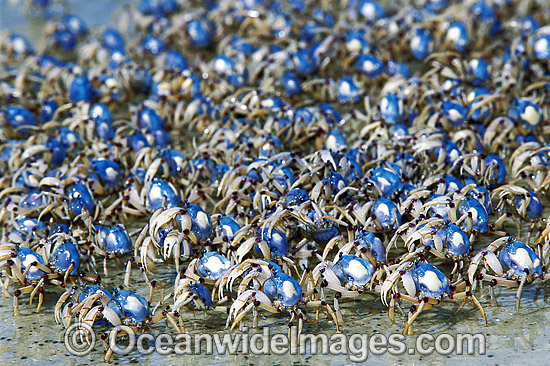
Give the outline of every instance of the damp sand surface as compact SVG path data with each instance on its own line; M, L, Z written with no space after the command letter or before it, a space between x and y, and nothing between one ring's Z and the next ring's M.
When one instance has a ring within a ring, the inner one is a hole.
M487 288L482 289L478 294L487 314L489 326L484 325L480 312L470 303L457 312L460 301L445 300L441 305L422 314L414 325L415 334L406 340L407 349L413 348L419 334L428 333L435 337L443 333L454 335L461 333L480 333L486 337L486 351L484 355L435 355L406 354L397 356L389 354L379 355L369 354L366 363L373 365L401 364L414 365L467 365L471 364L494 365L508 365L519 363L533 365L544 365L550 348L550 311L548 286L537 282L525 288L519 313L515 312L515 289L497 289L498 306L491 306ZM103 360L104 348L99 341L92 352L83 358L70 355L64 345L64 327L55 323L54 312L55 303L63 291L48 290L42 310L36 315L26 301L29 297L22 297L21 316L14 317L11 298L0 297L0 364L68 364L98 364ZM115 358L112 364L175 364L230 365L311 364L342 365L352 363L346 355L317 355L307 352L302 355L223 355L219 354L207 355L204 348L201 355L141 355L136 352ZM379 298L373 295L366 294L356 299L344 300L342 308L345 322L342 328L343 334L350 336L355 333L365 334L370 337L378 332L387 336L401 331L403 326L392 324ZM208 313L188 311L182 314L187 332L193 335L218 333L222 336L230 331L225 326L226 316L222 313ZM319 321L315 322L315 310L310 310L305 312L309 319L304 326L303 333L331 335L335 333L334 323L328 321L324 314L320 314ZM270 334L287 333L288 315L275 315L261 312L258 332L268 326ZM148 297L148 288L137 273L133 277L131 289L144 297ZM114 278L122 282L123 274L113 265L106 283L113 285L120 285ZM154 335L166 332L176 335L168 325L161 321L148 331ZM156 272L154 277L169 283L174 281L175 273ZM97 327L96 332L98 336L106 328ZM398 316L398 322L402 325L403 318Z

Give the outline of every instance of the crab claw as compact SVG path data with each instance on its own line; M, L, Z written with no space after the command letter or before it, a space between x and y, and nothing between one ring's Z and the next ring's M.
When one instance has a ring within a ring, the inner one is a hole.
M408 270L412 263L410 262L404 262L386 278L382 285L381 292L381 299L383 303L387 306L389 306L388 300L388 296L390 291L394 287L397 280L400 276L403 280L403 284L408 294L412 296L416 295L416 286L412 277L412 276Z
M474 282L474 277L478 267L479 263L483 256L483 253L487 253L485 252L480 252L473 258L468 268L468 278L470 283L473 284Z
M110 323L114 326L121 325L121 321L119 317L113 309L108 306L96 306L91 309L86 315L83 320L83 322L89 324L91 327L94 324L96 317L100 314Z
M263 292L259 291L252 290L248 290L239 295L233 304L230 309L227 322L227 325L232 318L234 318L231 328L231 330L240 322L243 320L245 315L255 306L255 302L250 303L246 305L251 298L256 300L259 302L259 306L269 311L276 313L278 311L272 305L271 300ZM241 311L245 305L247 306Z
M57 323L60 324L62 321L62 310L64 302L71 296L76 295L78 295L81 291L77 288L78 289L73 288L69 288L63 293L57 302L55 308L55 318Z
M501 277L504 275L504 271L499 259L498 258L493 252L487 252L486 256L485 257L488 265L496 274L496 275Z
M241 263L243 258L253 247L256 242L256 239L257 238L253 237L248 239L245 242L240 245L236 252L238 258L238 262Z
M417 292L416 285L412 276L410 272L406 272L401 276L403 283L403 285L406 291L409 296L415 296L416 292Z
M391 290L394 286L399 276L399 272L396 269L391 275L386 278L382 285L381 294L381 299L384 305L389 306L389 304L387 301L388 295Z

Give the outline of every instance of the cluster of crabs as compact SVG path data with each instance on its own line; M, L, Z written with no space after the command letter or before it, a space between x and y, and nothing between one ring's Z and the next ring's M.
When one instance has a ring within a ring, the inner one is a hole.
M76 15L67 15L49 22L35 48L22 34L0 34L0 263L2 292L12 298L16 316L23 298L40 311L44 297L62 293L55 308L55 319L66 326L77 321L104 327L126 324L140 331L162 320L179 333L186 330L180 313L190 309L226 311L228 327L243 326L248 319L257 327L260 313L288 313L301 330L309 307L317 319L322 311L339 332L345 322L340 303L372 293L387 307L390 319L410 335L419 314L449 298L478 308L485 323L486 294L495 305L495 286L515 287L517 311L524 286L550 278L550 227L543 211L550 183L549 106L550 14L542 1L480 1L451 4L444 0L382 5L373 0L325 1L246 1L224 0L197 4L186 0L142 0L138 7L126 7L117 12L117 26L91 29ZM33 1L28 8L36 16L57 1ZM123 277L108 274L113 264L127 268ZM136 283L147 285L148 300L134 292Z

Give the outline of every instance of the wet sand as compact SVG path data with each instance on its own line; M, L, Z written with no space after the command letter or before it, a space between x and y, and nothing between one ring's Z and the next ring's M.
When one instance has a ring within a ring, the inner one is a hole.
M408 338L408 347L413 345L420 333L438 334L477 333L484 334L487 340L485 355L407 355L395 356L387 354L381 356L369 354L367 363L373 365L397 364L418 365L462 365L466 364L505 365L521 361L534 365L543 365L550 349L550 327L547 323L550 319L549 290L541 281L525 287L519 314L515 312L515 289L496 289L498 306L491 307L487 287L478 292L478 296L487 313L489 326L484 326L481 314L473 304L469 303L456 314L460 301L445 300L443 304L422 314L414 325L415 335ZM99 341L91 354L81 358L70 355L64 345L63 326L56 324L54 318L54 306L62 291L55 289L47 293L42 311L38 314L34 313L34 307L28 306L28 297L22 297L20 308L23 316L14 317L11 299L7 297L0 298L0 364L26 363L31 364L96 364L103 359L104 347ZM229 364L240 365L247 363L256 365L271 364L315 364L342 365L351 363L348 357L323 355L237 355L174 355L165 356L157 354L146 356L133 352L129 356L117 357L112 364L163 364L199 363L207 365ZM403 326L392 324L379 298L366 293L358 299L343 300L344 324L341 331L347 335L358 333L371 335L377 333L388 335L401 332ZM211 311L207 313L189 311L182 314L186 330L192 335L217 332L228 333L230 329L225 329L225 314ZM314 322L315 312L310 310L305 313L310 320L304 326L303 333L317 333L334 334L334 325L321 313L318 323ZM270 334L287 332L288 315L261 314L259 327L270 326ZM145 298L148 294L148 288L135 272L131 289ZM122 280L122 275L113 267L105 286L109 290L115 285L119 285L115 278ZM173 330L162 321L149 329L153 335L167 332L173 334ZM153 276L168 283L174 278L175 273L163 272ZM104 328L98 326L96 333L99 337ZM403 318L398 317L400 325Z

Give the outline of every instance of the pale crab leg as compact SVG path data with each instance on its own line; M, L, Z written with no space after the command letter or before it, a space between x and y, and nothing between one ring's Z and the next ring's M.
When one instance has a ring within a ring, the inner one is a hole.
M307 303L307 306L314 306L319 307L317 306L322 306L327 313L332 319L336 326L337 330L337 332L340 332L340 327L337 316L336 315L332 309L329 304L324 301L323 301L318 300Z
M29 304L32 306L33 299L36 294L39 290L39 289L43 288L44 282L45 282L44 278L41 278L39 282L35 285L34 284L34 288L32 291L30 295Z
M338 298L342 296L341 294L337 292L334 297L334 310L339 323L339 324L343 324L343 318L340 309Z
M517 293L516 294L516 302L515 307L516 311L519 311L520 302L521 298L522 291L528 275L527 272L524 272L521 277L521 278Z
M70 274L74 268L74 262L71 262L70 266L68 268L65 272L64 276L63 277L63 283L66 289L67 287L67 280Z
M411 335L413 334L412 329L412 325L415 320L420 314L426 305L428 303L424 301L420 301L419 305L417 307L415 312L413 313L409 312L409 315L408 320L406 324L402 333L404 335Z
M474 303L478 308L482 314L486 326L488 323L485 311L475 296L468 291L453 295L453 299L458 299L463 298L467 301L467 298L471 298ZM463 305L461 303L461 305L457 311L458 312Z

